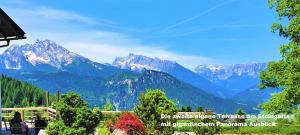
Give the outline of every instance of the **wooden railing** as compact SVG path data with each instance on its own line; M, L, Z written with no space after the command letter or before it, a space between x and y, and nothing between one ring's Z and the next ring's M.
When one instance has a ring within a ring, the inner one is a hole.
M38 115L46 116L46 119L52 121L50 120L55 120L57 117L57 113L55 109L47 107L26 107L24 108L2 108L2 118L5 119L11 119L13 116L12 112L13 113L17 111L21 113L21 116L23 120L26 120L27 118L31 119L35 119L37 114Z

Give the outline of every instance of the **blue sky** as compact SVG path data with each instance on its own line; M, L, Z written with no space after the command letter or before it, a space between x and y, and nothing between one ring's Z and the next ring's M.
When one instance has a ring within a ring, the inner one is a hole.
M24 41L13 42L19 44L26 42L32 43L37 39L50 39L71 50L72 51L96 61L103 63L111 63L115 57L121 56L125 56L129 53L134 53L164 59L173 60L191 69L200 64L225 64L246 63L263 62L279 59L279 45L285 43L285 40L270 32L270 25L278 19L276 13L268 8L267 0L155 0L91 0L87 1L59 0L48 1L32 0L25 1L21 0L9 1L4 1L0 0L0 6L26 31L28 39Z

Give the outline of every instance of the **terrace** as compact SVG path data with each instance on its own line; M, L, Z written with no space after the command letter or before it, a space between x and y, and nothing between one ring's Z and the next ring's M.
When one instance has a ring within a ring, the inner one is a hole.
M24 108L2 108L2 119L1 130L0 134L11 134L11 128L9 122L12 118L15 111L21 112L21 116L23 121L28 125L29 129L29 135L34 135L35 133L35 128L36 128L34 124L36 119L37 119L36 117L37 115L41 115L44 120L48 123L56 119L57 117L56 110L52 108L48 107L28 107ZM43 134L43 130L39 133L42 134Z

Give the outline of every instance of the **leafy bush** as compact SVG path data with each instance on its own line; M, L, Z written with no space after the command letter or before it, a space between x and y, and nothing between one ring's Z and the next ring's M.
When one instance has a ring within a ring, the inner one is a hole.
M296 108L298 109L295 109L294 115L295 117L294 121L296 125L297 124L300 125L300 107Z
M63 94L59 102L57 103L56 104L56 108L58 111L61 118L67 126L70 126L75 122L76 118L76 114L78 109L82 107L88 107L88 105L85 101L81 99L80 95L73 92L69 92L71 93Z
M47 135L81 135L86 133L86 130L83 128L73 128L67 127L63 121L62 120L59 120L55 121L51 123L47 126L46 131Z
M72 127L74 127L78 128L82 127L86 129L87 133L93 133L94 129L99 123L102 117L101 111L99 109L95 108L92 110L86 107L82 107L77 111L76 120L73 124Z
M76 128L72 128L68 127L60 134L63 135L82 135L87 133L85 129L81 127L77 129Z
M117 120L117 122L115 124L115 128L123 130L129 135L143 135L147 134L147 131L142 121L136 116L130 113L123 113Z
M80 95L79 95L75 93L72 92L65 94L61 97L60 101L55 104L55 106L57 110L60 117L60 120L50 123L46 130L48 135L71 135L76 134L74 135L90 134L94 132L95 127L99 124L101 119L102 119L102 114L100 110L101 109L95 108L92 110L89 108L87 103L81 99Z
M135 114L140 117L143 122L148 130L148 134L173 134L175 128L170 126L160 126L161 123L168 123L166 122L175 123L176 121L177 120L170 118L172 119L161 119L161 114L171 115L171 116L176 114L177 112L176 108L175 103L170 100L166 97L165 93L160 90L147 90L146 94L142 94L139 98L139 103L134 109Z
M57 121L52 122L47 126L46 131L47 135L60 135L66 128L66 126L63 121L59 120Z

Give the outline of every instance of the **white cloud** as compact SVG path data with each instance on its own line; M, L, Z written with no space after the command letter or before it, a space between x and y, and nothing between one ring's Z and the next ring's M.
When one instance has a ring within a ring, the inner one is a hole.
M82 23L84 23L90 25L94 25L98 23L98 22L91 18L87 17L71 12L63 10L53 9L45 7L40 7L31 12L31 13L36 15L38 16L45 17L49 19L62 20L66 21L67 20L72 21L76 21Z
M95 19L83 16L73 12L48 8L46 7L36 7L29 9L24 8L24 9L9 7L4 7L4 9L24 30L28 39L21 41L15 41L11 43L14 44L32 43L37 39L49 39L54 41L72 51L97 62L106 63L110 63L117 57L125 56L132 53L143 55L150 57L157 57L162 59L175 61L192 70L196 65L206 63L212 63L214 60L205 57L182 54L169 51L168 48L158 47L158 45L153 45L145 44L140 40L129 36L121 32L111 32L102 30L98 28L96 29L90 28L95 25L101 25L102 22L96 21ZM119 26L114 26L110 23L106 25L112 27L119 28ZM74 23L75 20L78 23Z

